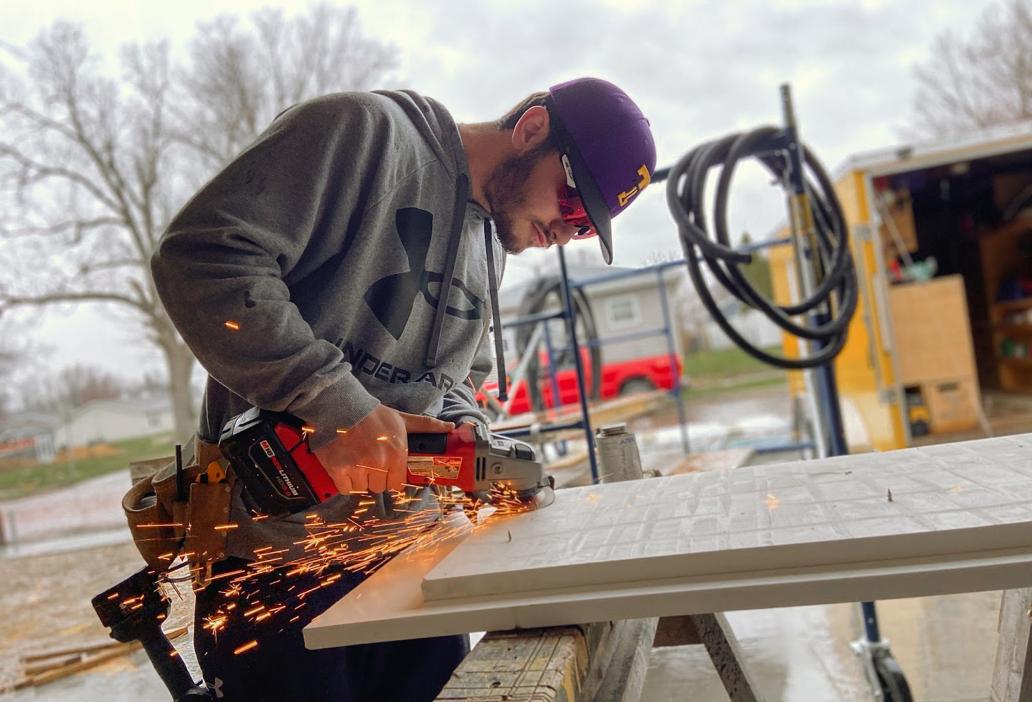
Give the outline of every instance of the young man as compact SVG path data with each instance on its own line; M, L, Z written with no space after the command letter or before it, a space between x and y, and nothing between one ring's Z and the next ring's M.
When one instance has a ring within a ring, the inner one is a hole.
M456 124L441 104L407 91L336 94L285 110L259 139L206 185L171 222L151 263L157 289L174 323L209 375L201 416L200 437L216 442L225 421L250 406L295 414L312 427L311 444L342 493L310 512L283 519L256 519L236 486L226 560L215 571L226 573L275 550L278 564L300 561L312 552L311 525L362 521L356 509L362 493L389 495L404 489L407 432L446 432L462 421L486 422L473 397L491 367L488 327L497 313L498 270L504 254L597 236L607 263L612 261L611 221L648 185L657 158L648 122L626 93L606 81L583 77L531 96L496 123ZM345 571L327 587L325 571L288 578L276 570L249 580L249 606L309 594L278 621L211 626L229 597L241 595L218 580L197 595L195 645L206 681L220 700L432 700L469 649L466 636L309 652L303 648L300 629L362 579ZM407 510L436 514L434 493L409 489ZM390 527L381 514L378 529Z

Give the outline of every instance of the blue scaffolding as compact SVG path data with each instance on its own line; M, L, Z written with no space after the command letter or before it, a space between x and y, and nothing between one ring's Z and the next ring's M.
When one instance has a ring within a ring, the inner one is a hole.
M560 349L556 349L547 323L554 319L562 319L567 327L567 347L571 351L574 360L581 414L579 419L550 423L540 427L512 429L500 433L515 437L525 437L538 432L583 429L586 441L592 481L598 483L598 468L586 390L584 362L581 357L580 349L644 338L664 336L670 362L671 390L677 408L683 453L687 454L690 449L685 408L674 335L675 331L664 274L667 269L685 266L683 260L665 262L631 270L622 270L570 281L565 255L562 247L557 247L560 271L560 283L562 294L562 310L525 316L504 324L507 328L542 323L547 367L554 405L558 407L561 401L554 359ZM660 327L622 334L608 338L592 340L582 344L577 335L576 311L572 302L572 291L607 282L646 275L655 275L659 293L663 322ZM537 380L528 378L527 383ZM601 368L592 371L600 373Z

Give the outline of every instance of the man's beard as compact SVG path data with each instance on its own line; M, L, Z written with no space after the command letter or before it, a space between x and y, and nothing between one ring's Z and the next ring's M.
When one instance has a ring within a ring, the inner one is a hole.
M534 168L543 157L555 151L552 146L545 144L519 156L511 157L496 167L486 181L484 191L488 206L495 224L496 235L504 250L511 254L518 254L526 248L526 242L520 240L514 230L514 213L525 205L527 184Z

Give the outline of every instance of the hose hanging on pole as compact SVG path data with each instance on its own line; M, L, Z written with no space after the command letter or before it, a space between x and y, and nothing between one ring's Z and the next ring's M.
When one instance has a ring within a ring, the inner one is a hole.
M844 346L849 324L857 304L858 290L844 215L830 179L821 165L809 150L803 145L807 194L816 237L809 248L815 258L816 287L808 298L794 305L777 305L763 297L744 276L739 267L752 262L752 255L732 248L727 223L727 212L731 183L736 165L743 159L756 158L782 184L786 184L789 165L785 132L773 127L762 127L749 132L732 134L696 147L666 173L659 172L655 180L667 176L667 202L678 228L690 276L704 306L723 331L741 348L754 357L768 364L789 369L812 368L830 362ZM722 286L743 303L761 312L787 333L805 340L817 342L818 348L805 358L787 358L773 355L754 345L742 336L719 309L703 274L702 261ZM710 168L720 168L715 197L711 234L705 210L705 185ZM807 315L808 320L801 323L792 318Z
M602 365L602 350L598 340L598 332L590 300L581 288L572 288L572 295L578 332L582 346L588 349L589 358L587 363L589 379L588 398L597 401L601 395ZM555 276L547 276L538 280L521 300L519 312L521 318L561 307L562 284L560 278ZM533 410L540 411L546 409L542 385L547 384L549 375L542 368L535 350L529 361L527 371L529 397ZM566 344L554 350L556 354L552 361L557 368L573 366L573 356L567 339ZM516 337L516 349L520 356L527 352L527 346L532 337L533 327L529 325L519 327ZM566 337L565 331L558 335L561 339ZM559 404L554 397L554 406Z

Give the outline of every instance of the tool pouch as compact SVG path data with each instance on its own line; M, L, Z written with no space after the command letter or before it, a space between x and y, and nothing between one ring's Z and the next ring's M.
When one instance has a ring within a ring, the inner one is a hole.
M160 573L166 570L180 550L181 541L176 535L173 516L157 498L152 482L152 478L148 477L137 482L123 497L122 504L134 542L143 558L149 567Z
M187 529L184 549L191 563L191 570L198 586L205 586L211 576L211 564L226 558L226 543L228 531L235 525L229 524L229 518L231 495L231 483L227 481L215 483L192 483L190 487L190 496L186 516Z
M135 543L145 561L159 573L165 571L178 554L187 557L191 563L191 570L203 585L212 563L225 558L226 535L231 527L228 523L233 477L217 446L195 437L184 449L182 474L178 473L175 461L171 460L148 479L144 479L133 486L123 499L123 505ZM206 476L216 473L223 477L218 482L198 481L202 473Z

